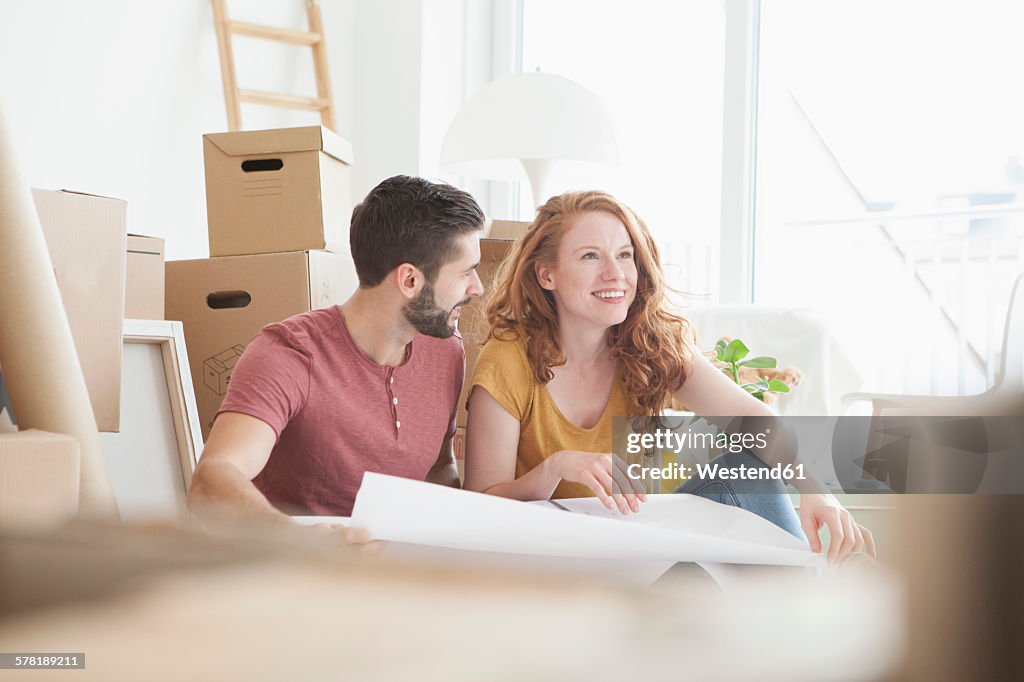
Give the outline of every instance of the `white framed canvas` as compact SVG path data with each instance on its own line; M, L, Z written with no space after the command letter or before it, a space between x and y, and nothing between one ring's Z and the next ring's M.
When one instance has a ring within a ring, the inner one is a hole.
M101 433L100 436L122 518L127 521L184 518L187 513L185 503L186 494L203 447L203 443L181 322L173 321L127 319L124 324L124 347L121 396L121 429L119 433Z

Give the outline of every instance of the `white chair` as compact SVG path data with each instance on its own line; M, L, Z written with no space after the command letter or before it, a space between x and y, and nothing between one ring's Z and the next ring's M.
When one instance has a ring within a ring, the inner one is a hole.
M871 393L850 393L843 397L844 413L855 403L866 400L872 404L872 434L886 444L888 428L900 425L903 416L902 426L911 425L914 435L897 444L896 451L886 453L869 445L863 463L864 471L873 477L887 478L894 489L900 492L962 492L1019 493L1024 482L1024 464L1021 459L1024 436L1024 420L1004 418L1024 416L1024 274L1014 282L1005 325L1000 365L992 387L983 393L963 396L906 395ZM947 417L934 421L913 420L920 416Z
M783 416L819 416L840 414L842 396L863 386L863 378L820 314L812 308L788 308L746 304L727 305L685 308L680 312L696 326L701 349L710 349L721 336L741 339L752 350L752 356L767 355L776 357L781 367L795 367L803 373L803 379L793 392L782 397L773 407Z
M872 393L850 393L842 396L843 414L857 402L867 401L872 403L872 414L878 416L886 413L951 416L1024 416L1024 273L1015 282L1011 294L1004 332L1000 365L992 387L980 394L957 396L909 395Z

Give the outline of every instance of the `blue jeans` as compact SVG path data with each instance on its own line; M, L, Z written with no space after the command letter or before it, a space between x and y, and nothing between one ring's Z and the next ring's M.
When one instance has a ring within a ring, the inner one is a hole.
M691 478L677 489L676 493L693 494L720 503L738 507L759 515L806 543L806 538L784 483L777 480L723 480L719 477L712 479ZM768 467L747 449L737 452L728 452L715 458L710 464L719 464L719 468L758 467Z

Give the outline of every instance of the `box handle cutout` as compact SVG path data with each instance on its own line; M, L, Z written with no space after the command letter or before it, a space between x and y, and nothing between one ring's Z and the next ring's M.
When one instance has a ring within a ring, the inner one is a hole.
M224 291L220 292L214 292L207 295L207 303L210 309L217 309L246 308L251 302L251 295L244 291Z
M277 171L284 167L282 159L259 159L257 160L246 160L241 163L242 170L247 173L252 172Z

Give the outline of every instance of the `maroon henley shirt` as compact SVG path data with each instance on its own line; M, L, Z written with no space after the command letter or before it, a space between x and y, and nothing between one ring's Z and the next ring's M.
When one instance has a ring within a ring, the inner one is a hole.
M407 361L399 367L377 365L359 350L348 331L339 307L334 306L297 315L263 328L247 348L232 372L227 394L218 412L241 412L266 422L279 437L266 465L253 482L274 506L287 514L349 516L364 472L369 471L423 480L438 457L443 440L455 434L456 405L466 370L462 338L438 339L418 334L407 347Z

